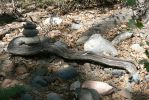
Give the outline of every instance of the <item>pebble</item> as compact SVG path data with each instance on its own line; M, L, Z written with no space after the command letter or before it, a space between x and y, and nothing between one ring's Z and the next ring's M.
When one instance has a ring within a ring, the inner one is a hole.
M60 96L56 93L49 93L47 96L47 100L62 100Z
M107 40L103 38L100 34L94 34L88 39L90 40L86 41L86 43L84 45L84 51L86 51L94 53L98 55L100 55L102 53L111 54L109 55L114 56L118 55L118 51L117 50L112 44L113 43L111 43Z
M70 89L71 90L77 90L75 89L80 88L81 84L80 81L75 81L75 82L71 84Z
M2 82L1 87L5 88L10 87L16 86L15 85L19 83L17 82L19 81L10 79L6 79Z
M40 88L45 87L49 84L48 83L44 78L44 76L37 76L35 77L31 80L31 82L32 86L36 88Z
M112 70L112 75L117 76L117 77L122 76L125 72L125 70L120 70L114 69L116 70Z
M140 81L140 77L139 72L137 72L131 76L131 80L132 82L139 83Z
M20 100L33 100L33 97L29 94L25 93L27 94L21 94Z
M20 75L24 74L28 72L25 66L20 66L18 67L17 67L15 71L16 73L16 75Z
M56 76L57 76L65 80L70 80L74 78L78 75L78 73L74 67L69 66L69 67L64 68L59 70L59 71L56 72Z
M76 42L77 45L80 45L85 43L89 38L89 36L83 36L79 38Z
M43 25L57 25L61 24L63 20L59 17L53 16L54 17L50 17L44 20L46 21L42 22L45 24Z
M140 44L132 44L131 47L131 49L139 53L140 52L144 53L143 52L145 51L143 47L140 46Z
M79 23L72 23L71 26L72 31L73 30L77 30L81 28L82 26L82 24L81 23L77 24Z
M83 88L81 89L77 89L76 92L78 96L77 95L77 100L101 100L100 95L96 92L98 91L91 89Z
M50 22L51 25L57 25L61 24L63 20L59 17L55 16L53 17L51 17Z

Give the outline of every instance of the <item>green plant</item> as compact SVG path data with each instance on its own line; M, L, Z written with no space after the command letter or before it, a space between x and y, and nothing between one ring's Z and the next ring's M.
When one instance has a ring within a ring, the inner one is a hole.
M15 85L14 87L2 88L0 88L0 100L9 100L10 98L22 93L22 92L26 91L25 90L24 86L20 85Z
M130 19L128 23L129 27L132 28L139 28L140 29L144 27L143 23L139 20L137 19Z
M144 66L149 73L149 61L147 59L143 59L139 61L140 64L144 64ZM147 50L145 50L145 53L148 58L149 58L149 51ZM147 42L146 43L149 47L149 42Z
M136 0L125 0L126 4L130 6L134 6L136 4Z
M146 60L148 59L144 59L139 61L140 64L144 64L144 65L146 69L148 73L149 71L149 61Z
M136 15L134 15L133 14L132 19L129 20L128 24L130 28L137 28L141 29L143 26L144 28L144 26L140 19L136 19L134 16ZM124 0L128 6L132 7L136 6L136 4L137 0Z

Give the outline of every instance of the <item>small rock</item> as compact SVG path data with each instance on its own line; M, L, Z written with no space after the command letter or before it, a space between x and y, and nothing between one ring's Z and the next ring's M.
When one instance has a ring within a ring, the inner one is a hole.
M42 22L45 24L43 25L57 25L61 24L63 20L59 17L53 16L54 17L50 17L44 20L46 21Z
M44 78L44 76L37 76L33 78L31 82L32 86L36 88L40 88L45 87L49 84L48 83Z
M31 37L38 36L36 35L40 32L36 29L24 29L23 31L23 35L27 37Z
M2 82L1 87L5 88L14 86L19 83L18 82L17 80L16 80L6 79Z
M37 26L35 26L37 25L31 22L27 22L27 23L23 25L24 29L36 29Z
M79 38L76 42L77 45L80 45L86 42L89 38L89 36L83 36Z
M133 35L133 33L127 32L123 33L122 33L115 37L112 42L113 45L117 45L119 43L129 38Z
M122 89L119 93L120 95L128 99L131 99L132 98L132 94L126 89Z
M122 76L125 72L125 70L120 70L114 69L116 70L112 70L112 75L116 76L117 77Z
M82 26L82 24L81 23L77 24L78 23L72 23L71 26L72 31L73 30L77 30L81 28Z
M110 55L114 56L118 55L118 51L116 49L112 44L113 43L111 43L107 40L103 38L100 34L94 34L88 39L90 40L86 41L86 43L84 45L84 51L86 51L94 53L98 55L100 55L102 53L110 54Z
M112 93L113 91L114 93L114 88L108 84L103 82L95 81L86 81L82 84L82 88L95 89L99 94L103 95L107 95Z
M140 81L140 77L139 72L137 72L133 74L130 79L132 79L129 81L134 82L138 84Z
M62 100L60 96L56 93L49 93L47 96L47 100Z
M125 72L125 70L118 69L114 69L104 68L104 69L106 72L111 74L115 76L116 77L122 76Z
M132 44L131 47L131 49L137 52L144 52L144 48L142 47L138 44Z
M81 89L77 89L76 92L78 96L77 95L77 100L101 100L100 96L99 95L96 90L92 89L83 88Z
M63 68L56 72L56 75L61 78L65 80L70 80L77 76L78 74L78 73L74 67L69 66L64 68Z
M25 66L20 66L18 67L17 67L15 71L16 73L16 75L20 75L24 74L28 72Z
M149 83L149 75L146 75L145 78Z
M33 100L33 97L29 94L21 94L20 100Z
M70 90L77 90L75 89L80 88L81 84L79 81L75 81L77 82L72 83L70 87Z
M5 72L9 72L13 70L14 64L13 62L9 60L5 60L1 65L2 66L2 70Z
M58 25L62 23L62 19L59 17L53 16L55 17L51 17L50 22L50 24L54 25Z

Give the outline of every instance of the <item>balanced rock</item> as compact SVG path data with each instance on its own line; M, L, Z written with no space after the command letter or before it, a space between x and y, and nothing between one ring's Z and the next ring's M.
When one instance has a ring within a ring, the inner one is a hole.
M27 37L31 37L38 36L36 35L40 32L36 29L36 25L30 22L27 22L24 26L23 35Z
M36 24L31 23L33 22L27 22L27 23L23 25L24 29L36 29L37 25L36 27Z

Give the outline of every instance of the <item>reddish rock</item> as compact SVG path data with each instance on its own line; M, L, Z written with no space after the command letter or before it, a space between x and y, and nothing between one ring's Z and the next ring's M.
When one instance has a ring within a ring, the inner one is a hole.
M5 88L14 86L19 83L18 82L17 80L16 80L6 79L2 82L1 87Z
M108 84L103 82L95 81L86 81L82 84L82 88L95 89L98 93L102 95L106 95L111 94L114 90L114 88Z
M26 67L22 66L18 67L16 69L16 75L21 75L27 73L27 71Z

